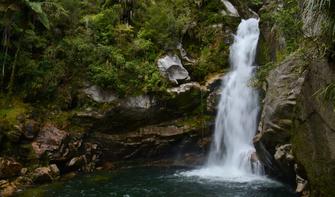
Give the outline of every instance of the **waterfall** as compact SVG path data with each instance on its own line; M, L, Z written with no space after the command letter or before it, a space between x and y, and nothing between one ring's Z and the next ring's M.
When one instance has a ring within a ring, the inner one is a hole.
M259 163L257 159L252 160L252 155L256 155L252 140L255 135L257 127L257 117L259 109L258 102L258 95L256 90L249 86L250 80L253 75L257 45L259 36L258 19L242 20L238 28L237 33L234 37L234 42L230 49L230 56L231 72L224 77L222 85L223 89L218 109L216 120L214 137L208 161L208 166L221 166L231 173L243 174L252 173L259 173Z
M234 37L234 42L230 49L230 57L231 71L225 75L222 81L222 92L217 114L215 127L215 131L209 156L207 165L202 169L193 171L188 175L208 176L232 178L237 177L243 177L251 175L259 175L263 174L262 166L258 160L253 142L257 127L257 116L259 111L258 100L258 92L249 85L255 69L255 59L259 34L259 28L258 26L259 20L251 18L247 20L243 20L238 27L237 33Z

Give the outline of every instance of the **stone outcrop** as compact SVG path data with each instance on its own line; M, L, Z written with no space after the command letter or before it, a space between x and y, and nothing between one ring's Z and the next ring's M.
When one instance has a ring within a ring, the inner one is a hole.
M188 71L184 68L180 59L177 55L167 55L164 57L159 59L157 63L158 65L158 67L162 75L166 77L172 82L176 84L178 84L178 80L189 80L190 78Z
M326 100L321 95L317 93L319 90L323 89L329 84L334 82L335 74L334 65L329 64L326 60L321 59L310 63L309 67L309 71L306 76L306 81L303 86L301 94L298 100L296 110L297 118L295 122L295 128L292 134L293 150L300 164L305 168L311 187L314 192L313 195L330 196L335 193L335 189L333 186L333 182L335 175L335 116L333 103Z
M156 96L146 95L135 96L117 100L112 104L103 107L103 109L91 108L76 113L72 119L72 122L81 126L89 130L94 128L94 132L121 132L129 130L134 130L137 128L166 121L175 119L190 113L201 104L203 98L208 94L208 90L204 87L194 82L190 82L167 90L166 92Z
M267 151L275 158L275 164L280 166L280 171L291 178L296 174L300 178L296 178L299 192L306 189L306 184L307 178L312 191L312 195L317 196L328 196L335 193L332 184L332 180L335 175L335 167L334 163L335 159L335 116L332 104L318 96L318 92L332 82L335 77L334 67L325 60L316 60L310 59L306 62L303 57L296 54L288 58L275 69L270 72L268 79L268 86L261 117L261 121L258 135L256 141L261 143L265 146ZM294 173L294 163L299 163L302 169L300 173ZM280 146L291 142L293 146L289 145Z
M206 85L205 85L210 93L209 94L206 99L206 109L207 113L214 115L216 114L221 94L221 87L222 79L224 75L221 72L220 74L216 74L212 76L209 77L206 82Z
M194 82L185 83L178 86L167 89L162 95L143 95L116 100L111 103L106 101L103 109L95 108L88 108L83 111L76 113L72 119L72 123L79 125L90 131L84 140L87 143L95 144L100 148L101 152L98 162L99 165L107 162L128 161L146 158L147 160L169 158L173 157L178 153L181 157L190 158L194 157L189 154L198 153L203 153L208 148L213 122L214 109L219 97L218 93L221 85L222 73L209 77L204 85ZM86 166L94 155L91 155L86 152L66 159L66 166L69 168L83 169L76 166ZM212 104L212 109L205 108L209 102ZM209 94L215 90L216 94L212 94L211 98L207 99Z
M101 160L104 161L112 161L133 160L146 158L147 159L158 159L175 157L177 155L182 155L194 152L197 153L203 153L208 148L209 142L204 143L206 137L210 137L212 127L211 123L205 120L195 118L193 119L181 119L173 121L165 122L155 125L143 127L136 130L123 133L111 134L95 132L89 137L89 141L98 145L103 148ZM74 164L83 160L80 158L72 161L73 165Z
M264 105L261 116L261 122L259 126L260 135L262 136L262 141L269 151L274 155L276 145L286 144L290 138L290 131L293 125L293 121L295 117L295 106L297 102L297 97L301 94L302 86L305 80L306 73L304 70L304 62L298 58L294 57L290 57L269 74L267 81L268 85L264 101Z
M101 103L107 103L112 102L118 99L114 92L110 91L104 90L101 88L95 85L91 85L93 86L89 86L83 89L83 92L87 95L93 100L96 102Z
M63 140L68 136L68 132L59 129L50 124L45 124L35 139L32 143L32 147L35 153L38 157L41 157L44 153L48 152L51 159L55 156L52 154L58 151Z

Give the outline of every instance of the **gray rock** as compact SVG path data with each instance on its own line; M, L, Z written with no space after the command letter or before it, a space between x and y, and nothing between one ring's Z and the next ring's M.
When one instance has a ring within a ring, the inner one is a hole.
M292 151L292 146L291 144L288 144L284 145L276 147L276 152L274 156L275 159L278 160L282 160L293 161L294 159L294 157Z
M296 180L297 182L296 193L301 193L305 190L306 190L308 182L308 181L304 179L297 175Z
M193 60L187 56L187 52L186 51L183 47L182 43L180 43L177 45L177 49L178 49L183 60L187 61L189 64L193 64L197 61Z
M154 98L146 95L139 95L141 96L130 97L123 101L122 102L123 105L127 108L137 108L148 109L154 106L155 104L156 103Z
M188 82L190 83L181 84L180 86L168 89L167 92L170 93L177 95L182 94L188 92L189 92L193 89L205 90L204 87L202 87L199 83L195 82Z
M91 86L90 86L84 89L83 88L83 92L93 100L99 103L107 103L112 102L118 99L118 97L111 91L104 90L101 88L95 85Z
M210 92L206 100L207 107L206 109L208 114L216 114L218 105L220 100L222 90L221 87L222 80L223 74L221 73L219 74L217 74L210 77L206 80L206 84L205 85L207 90Z
M86 159L85 155L80 156L76 157L75 157L70 160L67 165L69 167L75 166L80 167L84 165L85 165L86 161Z
M226 9L225 14L228 14L229 16L238 17L240 16L237 10L231 2L227 0L221 0L221 2L225 5Z
M167 55L164 57L159 59L157 63L160 71L163 76L167 77L170 81L176 83L174 84L178 84L178 80L189 80L190 78L188 71L184 68L180 59L177 55Z
M335 192L331 180L335 173L335 116L333 103L325 100L316 93L329 85L335 79L335 72L331 64L324 59L309 59L307 60L297 54L288 58L275 69L271 71L268 80L268 87L264 103L259 129L260 133L257 139L263 144L269 152L277 158L276 162L281 168L282 172L291 177L295 174L292 165L292 155L295 155L294 162L301 164L304 168L305 173L299 173L309 175L302 178L308 180L313 192L311 195L316 195L327 196L328 192ZM288 154L280 148L278 150L279 145L292 143L292 154ZM313 56L313 52L310 52L304 56Z
M261 122L259 129L262 141L271 153L275 153L275 147L279 144L286 144L290 136L289 130L292 128L293 124L292 119L296 116L294 109L297 101L297 97L301 94L302 87L305 80L306 74L303 69L303 60L293 57L291 57L285 61L270 73L267 79L268 83L268 87L261 116Z
M88 129L94 128L94 131L99 132L118 132L128 130L134 130L145 125L155 124L183 116L186 114L190 114L202 102L201 100L207 95L208 91L206 88L195 82L191 82L166 90L168 91L159 96L155 96L143 95L121 99L120 99L108 108L86 111L78 112L74 115L73 120L76 124L83 126L87 125Z

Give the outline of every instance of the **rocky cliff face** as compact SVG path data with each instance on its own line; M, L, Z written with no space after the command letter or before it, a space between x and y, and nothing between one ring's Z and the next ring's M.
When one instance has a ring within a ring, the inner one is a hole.
M324 59L313 61L307 61L300 57L293 56L281 63L277 68L270 72L268 79L269 86L264 100L264 104L260 126L260 132L257 137L258 141L264 145L269 153L276 159L269 163L271 169L278 167L277 172L286 180L290 181L294 180L296 175L308 180L314 196L331 196L334 192L331 181L334 177L334 139L335 132L334 128L335 116L332 104L324 101L315 93L333 81L335 76L334 67ZM279 147L288 144L292 144L292 148L294 159L290 158L284 163L274 156L280 153ZM300 166L300 171L294 170L295 164Z
M310 195L315 196L333 196L335 192L332 182L335 176L334 172L335 166L334 159L335 135L334 124L335 120L334 105L320 96L320 92L330 84L334 82L335 76L335 70L334 63L318 51L318 45L323 42L317 36L321 35L322 29L320 23L312 24L307 24L303 3L302 1L299 10L303 19L299 19L303 25L304 32L315 32L304 36L315 39L314 44L309 41L302 41L306 38L301 39L301 42L295 52L287 51L288 39L280 29L278 21L274 23L263 21L263 38L268 45L261 47L261 60L268 59L274 64L267 77L264 87L266 93L263 102L263 108L260 119L259 132L255 139L259 154L266 166L269 173L284 181L297 185L297 192L304 196ZM278 12L278 5L283 4L284 10L286 1L281 2L270 2L261 9L261 17L267 18L266 12L274 8ZM266 58L264 58L264 53L267 53Z
M302 87L302 91L297 100L296 117L292 131L292 139L293 149L298 162L305 168L307 177L310 181L310 184L314 195L327 196L331 196L335 194L335 190L332 182L335 176L335 116L334 109L332 104L317 97L316 92L333 82L335 78L335 70L333 64L324 59L309 62L309 69L305 80L306 80Z

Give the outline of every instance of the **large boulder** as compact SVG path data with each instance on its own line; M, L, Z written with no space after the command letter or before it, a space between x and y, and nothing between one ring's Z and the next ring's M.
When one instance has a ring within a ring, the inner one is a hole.
M13 183L6 180L0 180L0 196L5 197L13 196L13 195L16 191L17 190L17 186Z
M52 159L54 157L54 153L57 153L63 140L69 135L66 131L61 130L57 128L51 124L45 124L37 136L32 143L32 147L34 151L35 154L39 157L41 157L44 153L48 152L48 156Z
M59 178L60 172L57 166L58 165L53 164L52 165L45 167L41 167L37 168L33 171L31 177L32 175L32 181L33 179L34 183L38 183L38 184L51 182Z
M117 95L112 91L106 90L103 89L98 86L94 85L90 86L88 85L87 87L83 89L83 92L89 97L96 102L101 103L107 103L112 102L118 99Z
M170 81L176 83L174 84L178 84L178 80L186 80L190 79L190 77L188 71L184 68L180 59L177 55L166 55L158 60L157 64L160 71L163 76L167 77Z
M9 158L4 158L0 157L0 179L7 178L9 178L14 177L19 175L23 166L22 165L22 164L18 162L13 159Z

